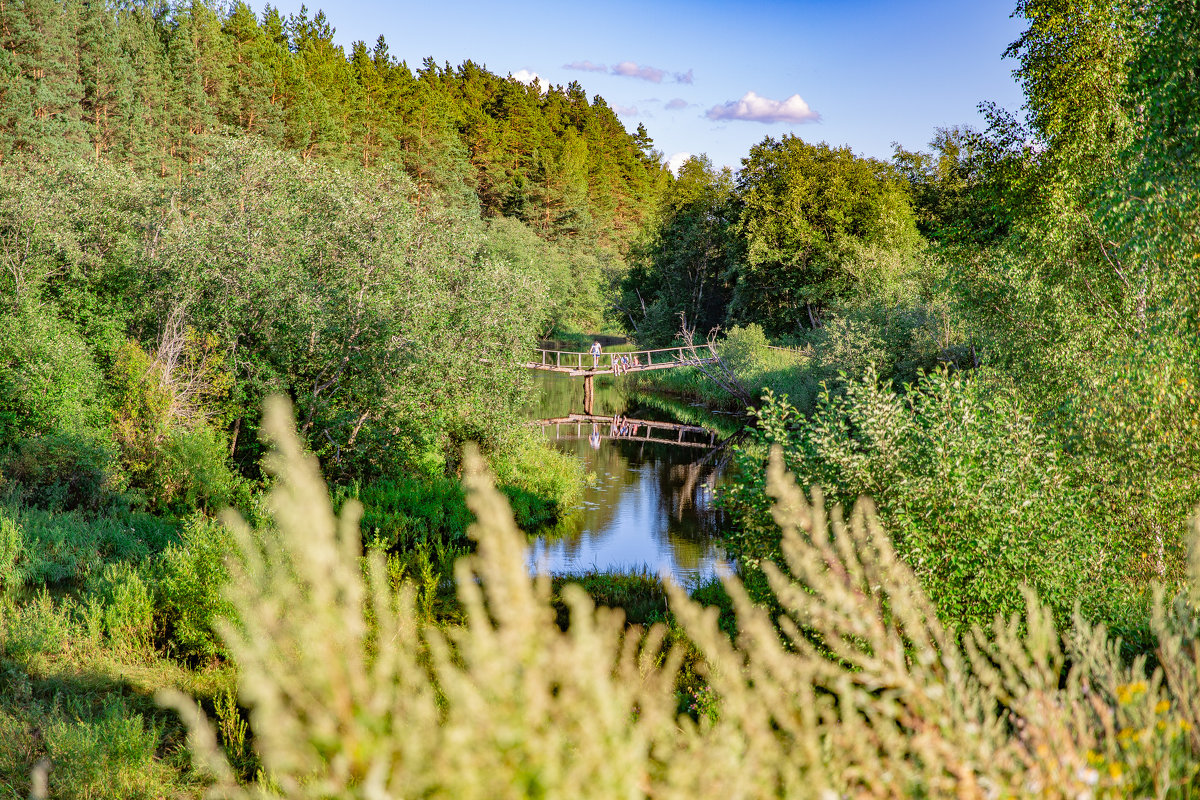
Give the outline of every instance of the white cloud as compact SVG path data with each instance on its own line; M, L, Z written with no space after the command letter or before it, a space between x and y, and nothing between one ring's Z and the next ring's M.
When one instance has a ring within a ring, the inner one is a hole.
M686 108L688 104L687 101L681 98L673 98L665 104L664 108L667 110L677 110Z
M795 94L783 101L778 101L763 97L752 91L748 91L740 100L728 102L711 108L706 115L711 120L746 120L766 123L789 122L797 124L820 121L820 114L812 110L799 94Z
M522 69L516 72L511 73L510 77L519 82L529 85L539 84L539 88L544 88L546 84L545 80L537 73L526 69Z
M690 69L685 73L674 73L673 77L676 83L690 84L694 83L694 69Z
M612 108L618 115L625 116L635 117L639 115L639 109L635 106L629 106L613 105Z
M570 63L563 66L564 69L584 71L595 72L607 72L607 66L603 64L596 64L587 60L583 60Z
M672 155L667 159L666 164L668 168L674 175L678 176L679 171L683 164L689 159L693 157L693 154L686 152L680 152Z
M636 78L656 83L660 83L666 74L664 70L645 65L641 66L632 61L624 61L619 63L612 68L612 74Z

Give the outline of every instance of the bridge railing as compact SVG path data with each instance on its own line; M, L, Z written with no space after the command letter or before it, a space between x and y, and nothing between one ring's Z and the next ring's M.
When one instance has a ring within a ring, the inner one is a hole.
M646 350L602 352L598 357L589 352L583 352L536 349L535 353L542 366L580 369L614 367L615 359L628 357L632 360L636 358L638 367L656 366L668 363L685 363L694 360L691 349L686 347L676 347ZM715 358L717 354L711 345L705 344L696 347L695 352L702 359Z

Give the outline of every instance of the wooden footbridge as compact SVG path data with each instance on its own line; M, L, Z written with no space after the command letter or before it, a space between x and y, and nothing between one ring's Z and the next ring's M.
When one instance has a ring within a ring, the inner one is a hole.
M604 352L597 356L589 352L579 352L539 349L535 351L535 360L524 364L527 368L563 373L573 377L592 377L598 375L616 375L686 366L714 363L719 359L712 345L704 344L694 348L682 347L620 352Z
M603 416L573 413L563 417L538 420L531 423L559 440L588 440L596 447L601 439L622 439L643 442L651 442L691 448L710 449L718 444L717 435L703 427L623 417Z

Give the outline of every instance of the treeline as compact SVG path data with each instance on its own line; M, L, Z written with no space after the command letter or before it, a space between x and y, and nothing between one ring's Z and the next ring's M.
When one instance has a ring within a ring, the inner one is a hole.
M546 307L542 277L521 264L491 256L485 223L462 211L420 208L410 200L412 184L399 169L337 170L243 140L228 140L182 181L178 192L165 193L124 166L13 161L0 170L0 246L7 260L0 286L0 470L26 500L45 507L97 509L114 493L161 512L218 508L237 499L241 481L256 478L261 449L253 428L263 396L282 392L296 400L309 446L339 478L369 480L398 475L438 476L454 465L461 442L474 439L499 456L512 457L524 449L516 429L528 382L519 365Z
M803 485L819 484L846 506L864 494L876 499L883 523L946 617L965 628L1022 607L1021 585L1033 585L1065 622L1075 604L1115 626L1140 631L1152 582L1176 582L1184 571L1186 519L1200 497L1200 338L1197 333L1200 175L1195 149L1200 133L1195 55L1200 39L1196 4L1026 0L1016 6L1029 28L1009 49L1027 99L1021 115L984 104L984 126L939 130L927 152L897 149L890 164L856 157L847 150L770 137L752 149L736 176L694 159L667 195L662 233L629 274L623 300L630 327L649 341L674 336L681 312L696 327L727 326L744 375L789 393L763 399L757 445L744 451L743 480L726 498L741 523L729 540L742 565L780 556L761 478L766 445L778 445ZM796 348L790 356L764 350L770 339Z
M728 168L717 170L705 155L688 160L664 196L660 227L638 252L639 257L624 282L620 303L626 326L643 341L662 341L678 334L681 314L689 326L703 332L722 326L757 324L778 338L821 327L839 303L866 293L886 292L904 278L923 247L910 192L903 174L891 164L853 154L850 148L808 143L790 133L777 140L769 136L752 148L736 175Z
M74 0L33 0L0 6L0 163L31 152L113 163L181 185L212 157L223 136L241 131L303 160L370 168L394 164L413 178L415 202L476 209L483 216L517 218L546 243L537 257L555 266L555 294L567 300L556 311L566 324L598 324L605 304L599 287L607 268L620 267L625 248L643 225L666 176L644 128L630 135L600 96L589 99L580 85L537 87L496 75L477 63L439 66L429 57L415 70L392 56L382 35L371 48L359 41L348 52L334 42L334 29L324 13L285 15L268 5L259 17L246 5L78 2Z
M561 326L597 327L605 311L607 290L670 180L644 130L629 135L601 97L589 100L580 86L531 87L471 63L440 67L428 59L415 71L389 55L385 40L342 50L324 13L285 16L269 5L258 17L245 5L31 1L0 4L0 257L0 497L52 509L97 511L117 503L178 516L249 502L262 450L254 431L260 401L270 393L286 393L303 413L301 431L332 477L363 486L386 479L409 511L428 503L426 488L453 473L462 441L481 442L529 520L541 524L569 495L578 477L564 460L546 457L518 426L529 385L517 364L535 340Z

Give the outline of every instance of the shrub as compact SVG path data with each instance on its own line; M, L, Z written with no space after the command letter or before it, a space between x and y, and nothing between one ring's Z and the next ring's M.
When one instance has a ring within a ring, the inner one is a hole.
M156 562L152 573L156 627L167 650L182 658L201 659L222 654L224 650L216 633L216 620L231 617L231 609L221 593L227 578L225 559L233 546L229 532L223 523L195 514L184 526L179 542L168 546Z
M913 391L901 396L878 384L873 369L860 381L848 381L844 394L823 393L811 418L784 400L766 397L753 443L739 451L740 479L727 489L724 501L739 523L727 537L733 554L745 565L779 558L779 529L771 519L761 456L767 445L781 445L787 463L805 485L827 486L832 500L849 509L860 495L872 496L899 549L931 595L943 619L964 629L1019 612L1024 603L1021 587L1028 584L1065 622L1078 600L1092 613L1128 591L1119 554L1107 552L1105 511L1091 506L1088 491L1073 482L1058 445L1039 430L1018 399L1000 385L943 371L926 376Z
M132 653L144 652L152 642L154 606L150 588L136 567L125 562L117 562L106 565L95 589L102 603L102 617L104 630L117 649Z
M16 521L6 514L4 509L0 506L0 594L19 589L24 583L23 576L18 568L18 562L22 555L24 541L22 532Z
M249 492L244 481L230 468L228 456L228 445L223 436L208 425L201 410L191 408L177 394L178 388L169 383L158 360L133 342L125 342L114 359L114 381L116 392L113 427L120 457L131 484L152 509L184 515L196 509L215 511L233 503L244 508L249 500ZM209 400L216 390L208 384L208 373L218 368L202 360L208 356L192 355L192 360L201 359L202 363L190 366L202 372L197 400Z
M67 434L49 434L41 436L20 439L0 464L0 473L15 486L9 491L24 502L41 508L58 511L79 509L96 510L112 498L112 466L109 454L96 440Z
M51 308L30 306L10 312L0 311L0 450L17 438L56 433L66 436L85 437L95 432L103 418L103 390L102 377L88 344L73 325L57 316Z
M156 756L164 733L159 726L131 708L120 696L109 696L97 709L84 702L69 702L64 712L53 716L45 727L45 743L53 764L48 777L52 797L74 797L98 800L147 800L175 793L179 788L172 769Z
M0 655L22 664L42 653L57 653L66 648L76 632L72 619L73 602L69 600L57 604L47 591L43 589L25 602L17 603L10 597L0 597Z
M174 429L165 443L157 476L158 500L179 512L198 510L216 512L232 504L245 509L249 501L249 490L245 481L231 469L228 459L228 446L222 435L204 424L192 430Z
M742 375L757 367L767 355L769 343L761 327L754 322L744 327L736 326L729 330L719 350L721 356L735 373Z

